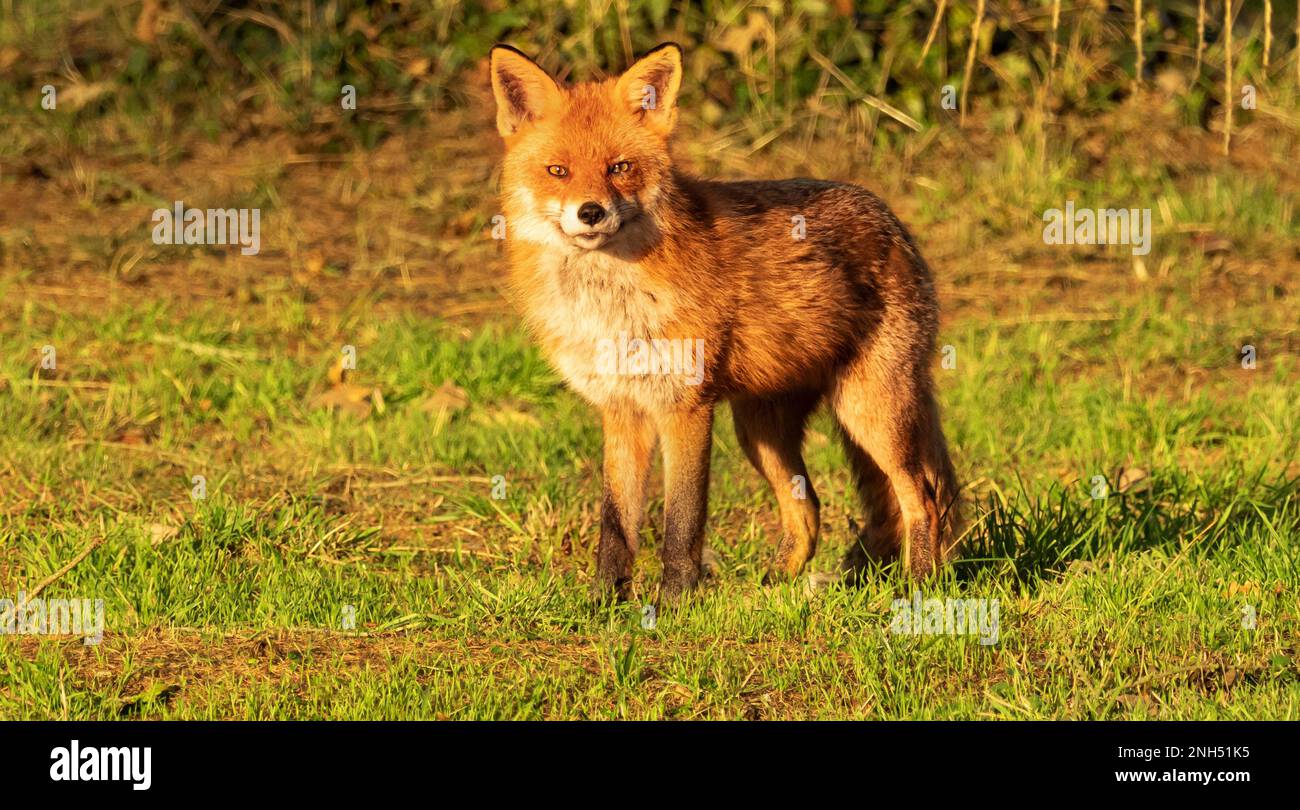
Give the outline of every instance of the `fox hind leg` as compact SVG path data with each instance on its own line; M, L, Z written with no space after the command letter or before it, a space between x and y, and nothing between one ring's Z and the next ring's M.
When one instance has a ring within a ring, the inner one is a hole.
M904 566L914 577L925 577L936 571L954 551L957 516L957 484L924 368L918 363L885 364L864 358L847 368L836 383L832 400L837 419L854 448L850 452L864 497L873 513L865 538L866 548L850 554L845 567L861 562L864 554L874 552L888 560L896 551ZM893 500L888 498L882 477L887 480Z
M896 560L899 554L902 528L902 518L899 505L888 477L876 462L862 449L841 424L840 428L844 450L850 465L860 502L866 511L866 521L847 553L842 566L845 577L850 583L856 582L873 562L888 562Z
M778 501L782 526L782 538L776 555L765 577L766 582L797 576L815 552L819 534L819 501L813 489L802 455L802 445L807 419L818 403L816 394L798 394L779 398L738 400L732 403L733 417L738 442L752 464L767 480Z

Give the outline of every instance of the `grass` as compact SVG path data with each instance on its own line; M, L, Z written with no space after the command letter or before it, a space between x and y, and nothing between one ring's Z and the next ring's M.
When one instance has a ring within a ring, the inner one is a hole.
M359 349L358 377L385 390L385 412L362 420L312 409L303 400L323 382L325 366L263 351L294 330L278 316L248 319L237 333L217 310L182 313L163 305L76 318L38 310L3 336L9 391L1 401L6 593L47 576L96 537L105 542L46 594L105 599L108 621L103 644L9 636L0 709L6 717L628 717L1295 717L1300 696L1295 659L1299 486L1285 475L1296 458L1295 358L1241 371L1204 330L1175 317L1152 330L1141 298L1110 322L951 326L958 368L940 372L948 423L981 516L966 559L924 595L998 599L1001 637L992 647L963 636L891 635L889 604L915 587L888 570L860 589L762 588L757 582L773 541L773 505L719 420L709 541L716 574L698 600L660 612L653 630L642 629L642 609L654 596L654 552L645 552L638 599L603 609L587 599L600 441L594 420L511 325L467 330L408 317L377 324ZM829 572L848 541L849 491L839 450L820 420L810 440L810 464L825 506L826 538L812 568ZM1140 393L1143 371L1173 362L1203 366L1210 383L1179 393ZM65 348L56 379L31 378L24 344L36 333ZM1137 466L1147 471L1144 484L1094 500L1090 478ZM470 404L451 413L425 407L443 376L462 381ZM207 498L191 498L193 475L208 479ZM356 631L341 629L347 605L355 609ZM505 498L492 498L493 476L505 477ZM1242 625L1247 604L1257 617L1253 630Z
M934 373L973 521L964 559L923 590L925 597L997 600L999 638L891 633L893 603L918 587L887 568L856 588L758 584L779 530L773 499L738 451L725 409L717 424L708 539L713 573L700 594L682 605L655 605L662 493L655 489L633 601L599 606L588 597L598 516L600 434L595 416L548 368L499 292L503 256L487 234L495 206L490 100L464 73L481 47L439 24L453 3L424 20L451 56L416 77L401 71L420 46L402 39L385 51L346 39L316 43L364 61L363 98L388 99L350 123L294 99L333 100L332 86L293 95L305 34L289 19L295 42L210 79L187 26L173 19L154 50L123 38L136 9L86 15L72 39L105 38L108 56L78 63L85 82L115 81L117 90L81 107L42 111L16 97L54 75L62 27L27 8L0 23L0 60L23 75L0 93L12 111L0 135L0 295L0 600L54 577L41 597L104 599L105 635L97 646L66 636L0 635L0 718L1300 718L1300 403L1300 338L1295 303L1300 230L1295 91L1276 74L1260 91L1275 115L1239 115L1231 159L1220 156L1220 133L1187 124L1205 102L1152 83L1130 98L1073 97L1060 109L1013 77L1017 49L994 37L1000 69L975 81L967 130L931 105L916 82L885 97L926 124L923 133L887 132L800 59L783 96L769 96L764 43L751 42L735 106L718 113L715 87L687 100L677 154L684 165L720 177L806 175L857 180L880 192L912 227L936 274L944 315ZM174 202L262 208L262 253L151 244L149 211ZM1073 198L1080 207L1151 207L1154 250L1045 246L1040 212ZM823 538L812 572L834 572L859 516L830 420L819 414L805 448L823 508ZM870 56L844 21L818 17L820 49L869 89L885 85L883 62L912 65L918 47L896 15L893 44ZM217 50L268 46L256 20L212 15ZM356 349L352 413L320 406L344 346ZM1086 65L1107 83L1128 88L1112 62L1062 35L1063 59ZM623 43L565 30L566 52L604 65ZM953 69L941 41L920 71L940 83ZM949 49L959 65L969 19L956 16ZM690 18L687 32L704 38L707 20ZM1038 51L1046 17L1031 13ZM409 121L423 102L437 114Z

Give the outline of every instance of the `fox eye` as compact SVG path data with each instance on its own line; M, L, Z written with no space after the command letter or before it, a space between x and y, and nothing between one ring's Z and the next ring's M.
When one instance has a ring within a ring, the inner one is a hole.
M611 165L609 168L609 174L617 174L624 173L630 170L631 166L629 162L625 161L621 161Z
M553 176L558 177L564 177L568 175L568 171L566 167L558 165L549 165L547 168L548 172Z

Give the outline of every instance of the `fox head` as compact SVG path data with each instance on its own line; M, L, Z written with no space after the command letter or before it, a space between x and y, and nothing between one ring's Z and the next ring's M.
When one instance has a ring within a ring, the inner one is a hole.
M654 228L654 213L672 169L668 143L676 118L676 101L682 73L682 49L667 42L646 54L618 78L563 87L525 55L503 44L491 49L489 72L497 105L497 127L507 146L501 177L511 237L567 250L588 251L642 238Z

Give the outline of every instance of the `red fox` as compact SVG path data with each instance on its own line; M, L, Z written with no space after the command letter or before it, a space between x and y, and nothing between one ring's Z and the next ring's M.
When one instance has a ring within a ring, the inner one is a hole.
M800 451L808 418L820 403L827 402L839 426L868 520L842 565L847 579L857 578L870 560L898 560L913 576L927 576L953 555L959 536L958 487L934 400L930 370L939 311L930 271L905 227L875 195L852 184L811 180L720 182L691 177L675 168L669 152L683 67L681 47L668 42L649 52L618 78L563 87L521 52L500 44L490 52L490 74L505 151L501 174L511 292L531 333L570 386L603 414L603 496L596 576L598 592L629 597L653 453L661 445L665 482L661 596L672 598L695 588L701 576L715 405L729 401L739 445L776 494L784 533L764 581L797 576L816 550L820 508Z

